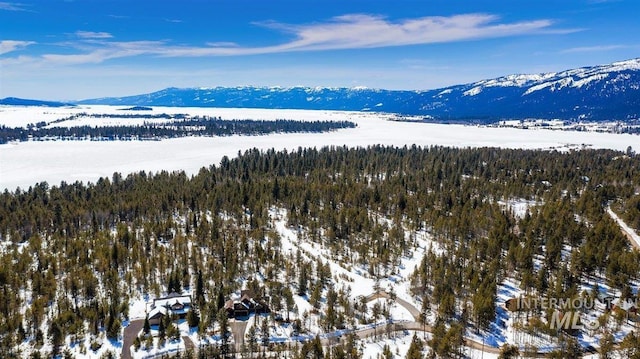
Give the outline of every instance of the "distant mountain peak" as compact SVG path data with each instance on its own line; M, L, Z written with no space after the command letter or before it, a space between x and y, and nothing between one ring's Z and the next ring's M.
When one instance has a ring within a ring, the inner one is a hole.
M244 86L228 87L170 88L143 95L114 98L83 100L81 104L108 104L112 105L218 107L336 110L389 112L422 116L446 121L481 122L529 118L573 120L622 120L640 118L640 58L602 65L538 74L514 74L486 80L432 90L412 91L373 89L360 86L350 88L330 87L279 86L265 87Z

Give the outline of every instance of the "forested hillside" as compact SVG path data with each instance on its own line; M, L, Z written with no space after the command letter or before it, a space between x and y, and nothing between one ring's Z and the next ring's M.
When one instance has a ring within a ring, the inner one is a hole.
M247 151L189 177L182 173L139 173L126 176L116 174L93 183L37 184L28 189L0 194L0 347L5 349L3 356L49 355L37 350L47 343L53 353L63 353L71 345L88 337L121 340L123 323L129 318L130 300L143 295L157 296L189 288L193 293L198 315L197 329L204 334L220 324L220 300L246 287L270 296L273 311L291 307L290 297L300 294L315 298L324 330L349 327L359 320L366 321L361 304L339 289L341 279L322 262L311 262L298 252L286 250L269 216L273 208L287 212L287 224L307 239L329 250L332 259L348 268L362 268L367 276L376 279L398 272L399 259L416 248L415 232L426 231L438 246L426 250L423 260L410 277L412 296L436 317L433 338L424 349L442 358L459 354L460 334L488 329L496 317L497 288L506 278L515 281L525 293L542 297L573 298L584 294L584 286L598 278L626 298L636 297L640 270L640 253L633 250L615 222L604 213L611 202L616 209L638 200L640 157L607 150L587 150L572 152L480 149L374 147L302 149L293 152ZM523 331L571 341L538 321L525 323ZM522 216L504 204L514 200L534 203ZM325 351L329 357L358 357L357 350Z

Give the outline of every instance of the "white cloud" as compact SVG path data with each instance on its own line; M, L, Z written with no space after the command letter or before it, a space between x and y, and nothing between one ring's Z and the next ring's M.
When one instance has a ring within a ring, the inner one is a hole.
M498 17L492 15L480 14L459 15L448 17L426 17L395 22L391 22L382 17L359 14L352 14L336 17L325 23L306 25L290 25L271 22L260 25L294 34L295 39L290 42L275 46L252 48L235 48L235 52L243 54L297 51L311 51L387 47L426 44L509 36L527 33L551 26L551 22L547 20L541 20L508 24L494 24ZM207 49L215 54L229 49L219 49Z
M79 38L84 39L106 39L114 37L109 33L105 32L80 31L78 31L74 34Z
M293 35L291 41L269 46L255 47L247 47L228 42L208 43L204 46L180 46L172 45L165 41L146 41L118 42L110 41L112 34L104 32L79 31L74 34L82 41L71 45L81 52L76 54L48 54L41 57L47 62L67 64L98 63L110 59L143 55L170 57L237 56L289 52L376 48L475 40L554 31L552 21L545 19L502 24L498 16L487 14L467 14L444 17L425 17L393 21L384 17L364 14L348 14L332 18L326 22L298 25L270 22L254 23L259 26Z
M351 14L333 18L329 23L297 26L274 24L266 24L272 27L285 29L296 34L297 40L285 45L291 48L318 49L368 48L436 43L509 36L527 33L549 27L552 23L548 20L540 20L507 24L496 23L498 16L483 14L474 14L458 15L447 17L425 17L395 22L391 22L382 17L358 14Z
M205 44L210 47L232 47L236 48L240 47L240 45L236 43L232 42L209 42Z
M0 2L0 10L11 11L27 11L24 4L7 2Z
M154 41L134 41L130 42L105 42L98 48L88 52L79 54L49 54L41 55L45 62L66 65L72 65L92 63L100 63L110 59L138 56L140 55L157 53L158 49L164 46L164 42Z
M35 43L34 42L28 41L3 40L1 40L0 43L0 55L18 50L27 46L28 46Z
M561 51L561 53L571 53L592 52L603 52L626 48L630 47L626 45L596 45L598 46L593 46L577 47L571 48Z
M375 48L440 43L521 35L547 30L553 25L551 21L546 19L513 23L497 23L499 17L486 14L469 14L446 17L425 17L394 22L388 20L384 17L360 14L350 14L336 17L327 22L304 25L292 25L273 22L262 22L257 25L292 34L295 39L283 44L261 47L221 46L197 47L179 47L167 48L164 56L184 57L189 56L223 56L246 55L285 52Z

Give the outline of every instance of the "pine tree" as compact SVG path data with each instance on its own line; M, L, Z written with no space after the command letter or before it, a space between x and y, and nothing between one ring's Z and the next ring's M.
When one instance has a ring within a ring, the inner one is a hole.
M382 354L382 358L385 359L393 359L394 357L393 353L392 353L390 348L388 344L385 344L383 348Z
M225 304L224 295L224 287L222 284L218 292L217 301L217 307L218 311L224 308Z
M196 284L196 301L201 308L204 303L204 281L202 275L202 271L198 269Z
M195 308L191 308L187 314L187 322L189 327L194 328L199 327L200 321L200 317L196 309Z
M143 332L146 336L147 335L149 334L151 329L150 326L149 318L148 314L146 314L143 326Z
M615 343L615 339L611 333L610 332L606 332L603 336L600 342L600 349L599 351L600 355L599 357L603 359L608 359L613 358L613 351Z
M504 344L501 348L500 353L498 357L498 359L512 359L517 358L520 353L518 346L514 345Z
M254 325L253 325L251 326L250 326L247 332L247 340L249 344L249 350L252 355L257 349L257 333L256 329Z
M227 356L229 350L228 345L230 334L228 323L227 311L223 308L218 311L217 320L219 327L219 332L221 343L220 348L223 358Z
M406 355L406 359L422 359L423 357L422 353L424 345L421 339L418 338L417 334L414 333L410 346Z
M165 322L167 318L167 316L163 316L159 323L159 326L158 330L159 334L158 334L161 339L165 339L166 337L166 327Z
M269 343L270 341L270 336L268 318L264 317L261 324L262 345L266 347Z
M626 336L620 344L620 348L625 358L632 359L640 359L640 336L632 332Z
M308 289L307 288L308 277L307 270L307 266L302 264L299 268L298 290L298 296L302 296L306 295ZM298 249L298 255L300 255L300 251Z

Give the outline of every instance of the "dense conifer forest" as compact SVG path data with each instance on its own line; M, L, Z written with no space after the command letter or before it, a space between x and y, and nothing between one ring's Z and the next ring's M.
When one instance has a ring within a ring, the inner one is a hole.
M262 135L273 133L294 133L311 132L315 133L331 131L344 128L354 128L357 124L347 121L301 121L282 119L273 121L244 119L240 120L224 120L220 118L205 116L192 116L181 114L91 114L83 113L49 122L41 122L24 127L14 127L0 126L0 144L6 143L10 141L47 140L55 139L62 140L154 140L190 136ZM140 119L141 125L81 126L68 127L58 126L62 122L75 120L80 118Z
M424 350L443 358L458 356L464 330L485 331L496 315L496 290L505 277L516 280L527 294L559 298L593 295L579 290L581 284L598 276L628 297L637 296L630 288L640 279L640 252L634 251L616 223L605 212L609 205L640 229L640 157L608 150L588 150L564 152L496 149L492 148L470 149L371 146L367 148L336 147L285 152L251 150L189 176L182 172L119 174L91 183L36 184L30 188L0 193L0 348L11 348L28 341L35 349L48 342L60 353L67 337L72 342L102 334L117 341L122 334L122 323L129 318L129 302L134 295L158 296L191 287L198 316L193 325L204 333L226 321L219 316L220 300L246 286L270 297L273 310L290 307L292 295L307 294L323 314L322 325L327 331L365 321L363 305L335 286L338 279L322 261L309 261L299 252L285 251L269 217L274 208L287 213L287 224L311 241L329 248L333 259L351 268L363 267L371 278L379 278L396 272L400 258L417 246L412 233L425 230L436 240L439 250L429 249L411 277L411 292L436 318L433 338L424 344ZM353 343L329 350L311 342L295 353L299 357L357 358L359 354ZM518 216L503 204L513 198L534 203L524 216ZM560 335L531 320L521 330L552 336ZM414 337L411 354L420 356L423 340ZM5 355L21 356L8 350Z

